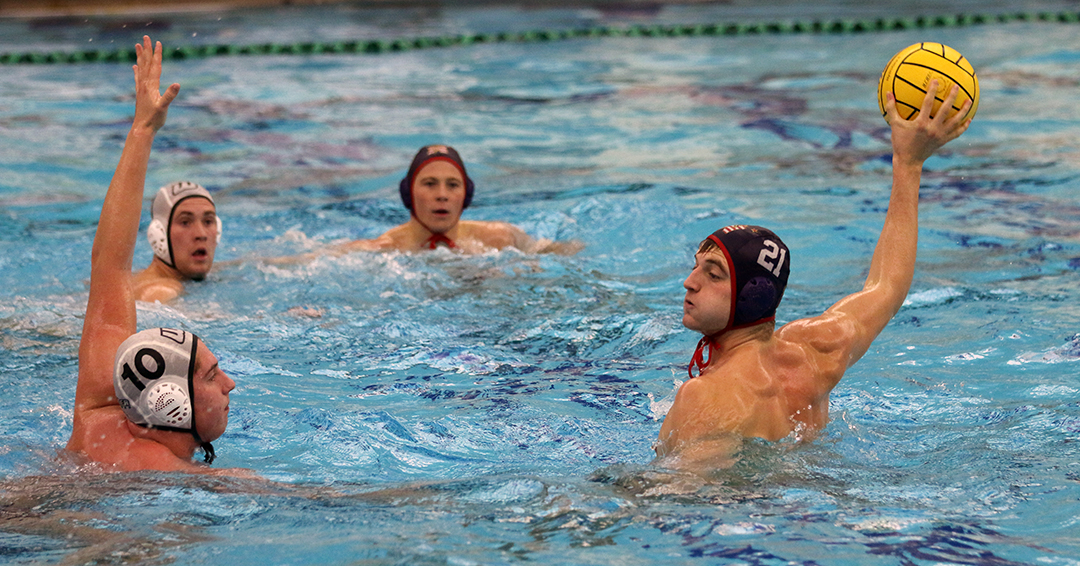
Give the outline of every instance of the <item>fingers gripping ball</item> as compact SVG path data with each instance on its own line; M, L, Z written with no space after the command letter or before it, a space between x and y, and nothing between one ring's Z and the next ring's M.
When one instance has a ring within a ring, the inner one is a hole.
M895 94L897 111L901 117L910 120L918 115L931 80L938 79L939 86L930 117L936 116L942 103L955 83L960 89L951 111L958 111L967 99L973 101L965 118L971 118L975 115L979 100L978 80L973 67L958 51L940 43L922 42L908 47L900 51L888 62L879 80L878 91L879 107L884 117L886 113L886 94L891 91Z

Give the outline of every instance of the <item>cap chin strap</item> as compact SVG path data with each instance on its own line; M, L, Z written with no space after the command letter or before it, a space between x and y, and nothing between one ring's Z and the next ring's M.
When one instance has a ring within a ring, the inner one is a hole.
M198 343L198 337L192 334L193 338L192 349L189 364L188 374L192 413L191 420L191 433L204 452L204 460L207 465L211 464L216 457L215 452L211 444L203 440L197 431L195 402L194 393L194 377Z
M701 375L709 365L712 360L712 349L715 344L712 336L703 336L697 345L688 367L688 374L690 379L694 379L694 368L698 368L698 375ZM706 352L709 356L709 359L705 359ZM714 336L718 336L724 332L722 332Z
M688 374L691 379L695 377L694 370L695 366L698 370L698 377L702 374L712 361L712 351L716 344L716 340L725 333L731 330L750 327L759 324L774 321L776 316L766 317L747 323L727 328L715 334L702 337L697 346L688 367ZM705 359L706 352L709 356L709 359Z
M202 441L198 434L194 433L196 440L201 443L200 446L204 452L204 460L207 465L212 464L216 457L214 449L211 443Z
M423 222L419 218L414 212L410 211L412 217L425 229L432 235L423 242L422 245L432 250L436 249L439 244L444 244L449 248L454 249L456 246L453 240L448 237L443 233L436 233Z
M425 241L425 243L429 249L433 250L437 248L440 243L445 244L447 247L452 249L456 247L453 241L444 234L439 233L433 235Z

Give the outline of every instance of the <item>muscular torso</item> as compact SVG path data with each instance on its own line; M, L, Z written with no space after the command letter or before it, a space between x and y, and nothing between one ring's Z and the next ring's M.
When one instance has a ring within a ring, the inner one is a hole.
M713 452L737 449L738 439L753 437L774 441L784 438L797 428L810 435L828 423L828 395L846 368L843 351L832 348L829 342L808 345L806 338L816 330L802 321L797 321L772 335L769 340L751 340L724 352L714 352L716 357L703 373L682 385L661 428L657 452L662 458L688 451L701 460L722 456Z

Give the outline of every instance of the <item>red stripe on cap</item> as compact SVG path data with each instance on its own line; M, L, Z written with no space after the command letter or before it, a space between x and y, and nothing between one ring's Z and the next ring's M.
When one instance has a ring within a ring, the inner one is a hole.
M409 179L410 193L410 197L412 197L413 184L415 183L416 176L425 166L434 161L445 161L451 163L461 173L463 183L468 178L463 165L447 154L436 154L427 158L418 165L412 172Z
M729 318L724 329L712 336L705 336L699 341L688 367L688 374L691 379L695 377L693 370L697 367L698 375L702 374L712 361L712 348L714 343L713 339L723 334L732 328L737 298L736 293L737 288L733 260L728 250L722 241L714 235L710 235L706 238L713 242L722 251L728 266L731 283L731 300Z
M409 185L409 195L412 206L410 208L410 215L420 221L415 212L415 202L414 186L417 174L428 164L435 161L445 161L451 163L461 173L463 183L467 183L467 175L462 164L447 154L434 154L423 161L414 169L410 170L408 181ZM435 233L422 222L421 225L430 232Z
M716 244L723 253L727 262L731 284L731 292L729 318L724 329L719 333L713 336L717 336L731 329L733 325L737 303L737 276L734 267L734 263L731 254L725 245L715 234L711 234L707 238Z

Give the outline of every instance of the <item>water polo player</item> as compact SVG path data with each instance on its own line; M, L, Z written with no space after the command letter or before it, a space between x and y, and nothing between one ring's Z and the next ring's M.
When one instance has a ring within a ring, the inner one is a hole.
M695 255L695 265L684 283L683 325L703 335L690 363L690 379L680 387L660 430L656 451L663 465L703 471L726 465L744 437L756 437L776 441L798 430L807 438L827 425L829 394L849 367L863 356L872 342L901 307L913 278L917 246L919 185L924 161L943 145L961 135L971 122L963 119L968 103L948 120L945 113L929 118L939 84L932 80L920 114L910 122L899 117L891 94L886 108L892 142L893 184L884 226L873 255L864 288L834 304L820 316L793 321L774 331L774 316L786 287L791 259L787 247L774 232L755 226L729 226L705 238ZM956 100L957 88L953 87L942 103L949 107Z
M134 285L137 300L168 302L183 293L183 282L187 280L202 281L212 269L216 249L221 237L221 225L212 196L206 189L196 183L181 181L164 186L156 193L151 209L151 222L147 230L147 238L154 254L150 266L135 274Z
M197 450L202 449L208 463L214 458L211 443L223 433L228 421L229 394L236 384L218 367L217 360L204 343L191 333L173 329L150 329L137 333L134 287L131 271L147 167L155 133L164 125L169 106L180 90L176 83L160 94L161 44L152 45L146 36L136 48L136 107L134 120L103 205L92 249L90 289L79 352L79 365L72 434L66 448L114 471L155 470L211 473L210 468L192 461ZM245 470L232 469L213 472L250 476Z
M291 258L278 258L267 261L281 263L312 258L326 253L339 254L362 250L371 251L387 250L410 251L431 250L442 247L465 253L481 253L491 250L500 250L512 247L528 253L552 253L571 255L579 251L584 246L578 241L554 241L546 239L534 239L517 226L504 222L460 220L461 214L472 202L475 186L469 177L462 159L454 148L444 145L430 145L419 149L399 186L400 199L411 215L408 221L387 231L377 238L353 241L335 245L313 253Z

